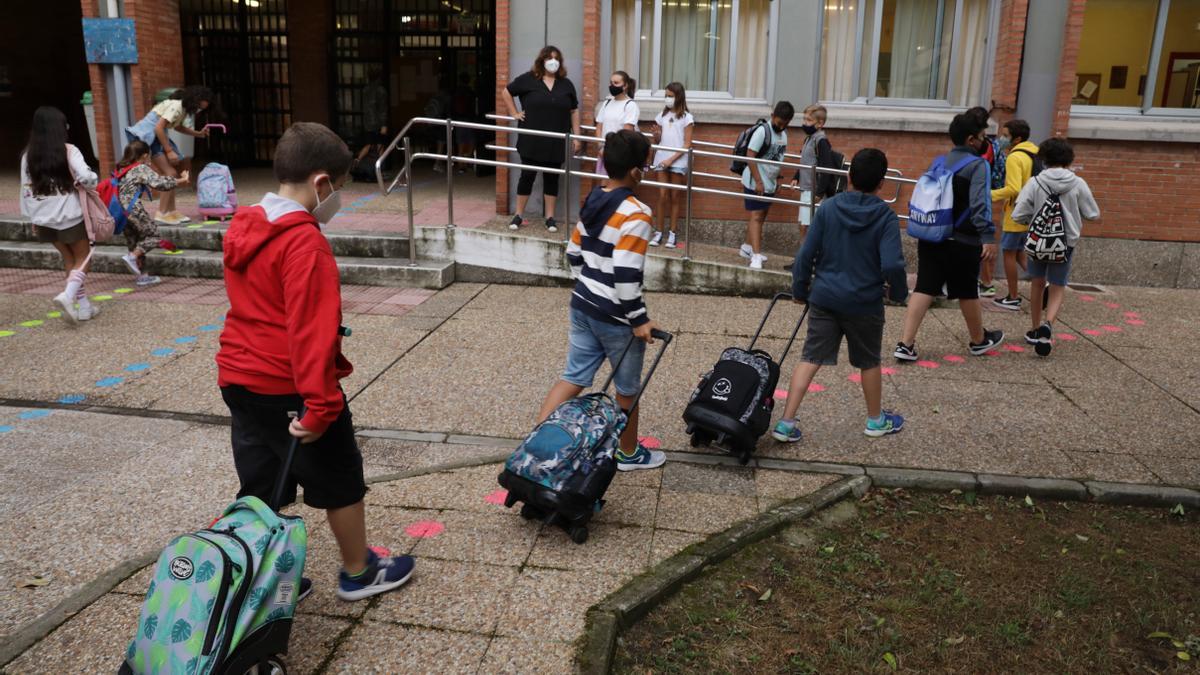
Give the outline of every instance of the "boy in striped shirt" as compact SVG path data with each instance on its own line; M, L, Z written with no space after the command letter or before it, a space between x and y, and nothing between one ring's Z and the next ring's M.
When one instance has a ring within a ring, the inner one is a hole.
M562 403L581 394L591 383L606 357L616 369L614 380L618 404L628 411L640 388L645 345L653 342L651 332L658 326L649 319L642 294L645 255L652 229L652 210L633 196L633 190L642 180L651 145L640 133L624 129L607 135L602 157L609 178L588 195L567 248L567 256L576 284L571 300L568 356L565 371L544 400L539 417L543 421ZM618 468L623 471L658 468L665 463L665 453L646 449L638 440L638 411L628 412L628 422L619 442ZM637 338L621 359L632 336Z

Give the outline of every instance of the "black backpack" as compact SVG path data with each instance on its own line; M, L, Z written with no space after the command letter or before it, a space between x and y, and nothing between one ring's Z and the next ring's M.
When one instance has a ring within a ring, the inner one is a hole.
M818 172L816 178L815 195L823 200L844 191L846 187L846 175ZM830 166L818 165L822 168L845 169L845 156L840 152L830 150Z
M1023 148L1021 149L1016 149L1010 152L1019 152L1030 157L1032 161L1032 168L1031 177L1036 177L1044 170L1044 164L1038 155Z
M759 127L768 125L766 118L759 118L754 124L741 132L736 140L734 148L734 155L740 157L747 157L749 150L749 144L754 133ZM742 175L748 164L747 162L735 159L730 166L731 172L738 175ZM769 132L767 138L764 142L764 145L771 140Z
M1036 214L1032 217L1025 247L1026 253L1036 260L1047 263L1065 263L1067 250L1065 224L1062 204L1059 195L1045 188L1040 182L1035 180L1038 186L1048 194Z

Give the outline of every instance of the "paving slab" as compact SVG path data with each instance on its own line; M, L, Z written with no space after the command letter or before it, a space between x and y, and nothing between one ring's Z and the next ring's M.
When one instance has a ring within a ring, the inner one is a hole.
M1078 467L1078 478L1092 480L1152 484L1161 482L1159 478L1144 462L1149 457L1103 452L1065 452Z
M357 628L338 648L327 672L352 674L365 673L377 674L412 673L476 673L487 650L489 638L481 635L398 625L391 623L368 621Z
M499 513L482 513L451 511L442 512L436 520L446 528L438 535L420 539L412 553L420 559L425 557L456 561L507 566L517 566L526 562L542 524L535 521L526 521L514 511L506 510Z
M582 572L599 572L613 576L632 577L649 563L653 531L653 527L595 522L589 526L589 540L582 545L574 543L560 527L545 527L541 530L526 563L538 567L574 570ZM647 520L642 523L647 526L654 521Z
M503 674L520 675L528 673L538 673L548 675L565 674L573 672L572 660L574 652L573 645L568 642L537 640L513 637L496 637L491 642L479 672L489 674Z
M143 599L131 595L109 594L86 608L5 667L5 673L115 673L136 630Z
M384 595L366 615L367 620L396 622L411 625L488 635L493 632L500 617L507 610L507 593L519 574L516 566L500 566L422 558L418 562L418 572L402 592Z
M722 467L693 465L673 462L667 464L663 470L662 489L675 492L696 492L710 494L722 494L744 496L751 496L756 494L755 470L747 467Z
M757 514L757 498L753 496L719 495L693 492L673 492L664 489L661 494L655 524L656 528L662 528L707 534L717 532L736 522Z
M521 573L510 592L508 602L511 609L500 621L497 628L497 636L563 641L574 640L582 631L587 609L624 583L624 579L605 574L583 574L573 571L542 569L527 567Z

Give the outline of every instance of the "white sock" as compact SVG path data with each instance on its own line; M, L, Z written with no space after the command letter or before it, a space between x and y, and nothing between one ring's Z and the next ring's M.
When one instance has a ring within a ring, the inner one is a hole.
M82 284L76 296L76 301L81 309L88 309L91 307L91 303Z
M69 274L67 284L65 290L65 295L69 298L75 298L80 293L87 275L81 270L72 270Z

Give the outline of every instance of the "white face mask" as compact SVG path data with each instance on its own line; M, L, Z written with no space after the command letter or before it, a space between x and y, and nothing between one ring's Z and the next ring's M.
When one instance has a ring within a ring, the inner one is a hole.
M675 106L675 101L674 97L669 96L665 98L665 106L668 108L673 110Z
M553 74L558 71L560 66L560 62L556 59L548 59L544 61L544 67L547 72Z
M323 200L320 199L317 183L320 179L319 176L317 180L312 184L317 201L317 204L311 212L318 222L322 230L334 218L341 208L341 199L340 190L333 190L329 196Z

